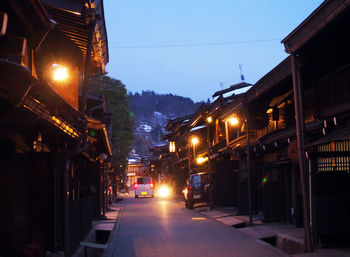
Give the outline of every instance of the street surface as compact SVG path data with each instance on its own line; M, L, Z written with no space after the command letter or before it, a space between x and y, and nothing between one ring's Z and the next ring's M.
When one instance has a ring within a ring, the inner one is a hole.
M254 239L242 233L235 229L210 219L206 218L196 211L185 208L183 203L171 199L149 198L126 198L123 202L123 209L119 218L119 230L114 243L116 244L114 252L114 257L151 257L156 256L175 257L226 257L224 256L236 257L245 256L264 257L287 256L277 249L259 240Z

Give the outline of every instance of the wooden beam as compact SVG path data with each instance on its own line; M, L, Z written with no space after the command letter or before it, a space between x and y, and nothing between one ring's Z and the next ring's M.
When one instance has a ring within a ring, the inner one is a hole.
M2 36L6 34L7 24L8 20L8 16L7 13L3 12L0 12L0 36Z

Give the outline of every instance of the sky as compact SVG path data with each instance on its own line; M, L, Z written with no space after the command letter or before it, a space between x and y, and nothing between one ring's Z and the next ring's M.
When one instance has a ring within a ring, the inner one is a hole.
M173 94L191 98L194 102L213 100L212 96L215 92L241 82L239 65L247 83L253 84L280 63L287 56L281 41L318 7L323 1L317 0L142 0L104 0L104 8L109 50L109 62L106 69L109 76L122 81L129 92L142 92L142 90L152 90L160 94Z

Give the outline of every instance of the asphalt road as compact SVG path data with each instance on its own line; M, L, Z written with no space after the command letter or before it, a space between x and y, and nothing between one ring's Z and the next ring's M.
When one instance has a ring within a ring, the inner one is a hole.
M249 256L266 257L287 256L275 248L259 240L255 240L235 229L205 217L196 211L187 209L177 201L171 199L167 200L156 198L128 198L124 200L122 211L119 216L119 227L118 232L113 240L115 245L114 251L114 257L151 257L155 256L174 257L223 257L228 256L232 257Z

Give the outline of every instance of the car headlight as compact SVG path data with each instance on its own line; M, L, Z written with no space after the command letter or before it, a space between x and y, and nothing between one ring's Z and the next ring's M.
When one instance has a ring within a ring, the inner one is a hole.
M168 186L164 185L162 185L159 190L159 195L162 197L166 197L170 195L170 190Z

